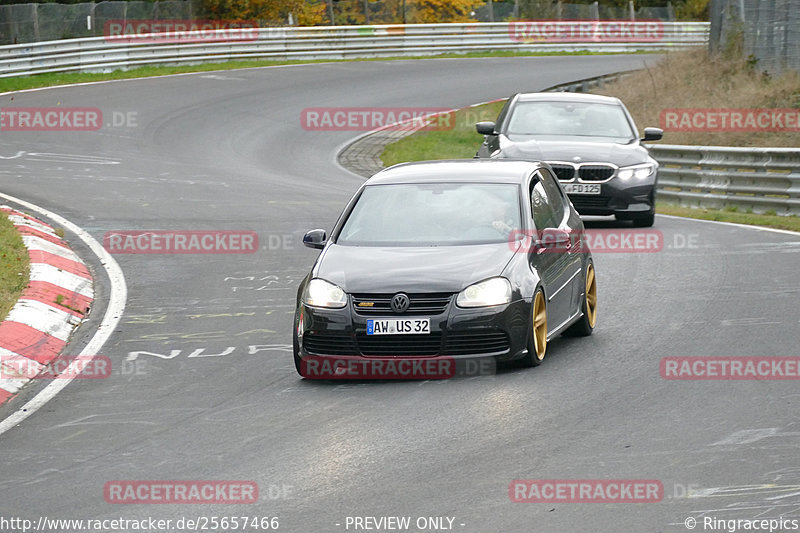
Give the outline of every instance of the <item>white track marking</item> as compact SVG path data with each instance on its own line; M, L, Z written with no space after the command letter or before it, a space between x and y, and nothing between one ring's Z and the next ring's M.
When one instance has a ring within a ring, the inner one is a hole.
M66 259L77 262L81 262L81 261L78 255L68 248L36 236L23 236L22 238L25 245L29 250L46 252L60 257Z
M5 320L23 324L66 342L75 327L82 321L74 315L37 300L21 298L8 314Z
M96 331L79 355L83 363L87 362L100 352L103 346L113 333L122 317L126 305L127 289L123 272L113 257L87 232L78 226L57 214L25 201L0 192L0 197L23 206L44 216L78 236L92 251L99 259L106 271L110 282L109 298L106 312ZM0 423L0 435L19 424L42 407L68 385L75 377L68 377L63 379L54 380L29 401Z
M702 222L714 224L723 225L754 230L766 231L796 236L800 236L800 232L766 227L734 223L719 221L715 221L696 218L684 217L661 214L657 214L657 216L662 217L680 220L684 220Z

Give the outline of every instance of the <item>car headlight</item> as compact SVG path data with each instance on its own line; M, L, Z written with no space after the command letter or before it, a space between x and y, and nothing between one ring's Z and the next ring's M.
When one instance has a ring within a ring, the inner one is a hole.
M620 168L617 175L622 180L626 181L632 178L645 179L651 175L655 170L655 165L651 164L643 164Z
M509 303L511 300L511 295L512 291L510 282L506 279L501 277L495 277L469 286L460 292L457 297L456 304L460 307L480 307L500 305Z
M316 278L310 281L305 290L303 298L303 303L309 306L327 308L343 308L347 303L347 296L341 288L322 279Z

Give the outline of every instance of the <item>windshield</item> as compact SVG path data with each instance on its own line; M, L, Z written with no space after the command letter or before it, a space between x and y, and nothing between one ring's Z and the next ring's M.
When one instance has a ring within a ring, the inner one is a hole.
M457 183L374 185L365 188L339 234L337 244L344 245L377 246L436 246L499 243L507 243L512 230L520 228L520 205L517 185L511 184Z
M513 109L507 128L507 135L550 135L567 136L610 137L628 140L637 137L620 105L596 103L554 101L518 102Z

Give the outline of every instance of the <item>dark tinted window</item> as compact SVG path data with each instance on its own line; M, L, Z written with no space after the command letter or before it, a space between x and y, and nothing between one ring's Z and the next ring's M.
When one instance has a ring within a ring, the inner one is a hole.
M558 226L564 218L566 207L562 189L552 174L546 169L540 169L541 180L545 191L546 191L553 214L555 225Z
M531 183L530 195L531 203L531 213L536 229L540 230L550 227L557 227L559 221L556 220L547 191L537 173Z

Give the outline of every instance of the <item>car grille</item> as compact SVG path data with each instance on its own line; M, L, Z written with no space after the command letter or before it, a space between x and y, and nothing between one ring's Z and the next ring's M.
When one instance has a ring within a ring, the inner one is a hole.
M607 208L610 199L606 197L587 195L569 195L570 200L575 208L579 213L582 209L589 208Z
M451 293L423 293L419 294L408 294L410 302L409 308L402 315L439 315L445 311L452 297ZM356 294L352 295L353 310L358 314L363 316L396 315L391 308L391 299L396 293L389 294Z
M447 336L442 347L442 332L436 332L426 335L368 335L359 332L354 338L348 334L306 334L303 338L303 344L306 352L313 355L348 356L360 355L378 357L389 357L394 356L407 357L475 355L507 352L510 348L509 338L505 332L499 331L490 332L451 332Z
M505 332L460 332L456 333L449 333L447 337L443 354L452 356L457 355L484 354L503 352L508 351L510 347L509 339Z
M361 332L355 336L362 355L369 356L435 356L441 353L441 333L435 332L427 335L367 335Z
M548 162L553 169L560 182L570 182L574 180L576 176L582 181L587 182L603 182L609 180L615 175L616 169L613 165L608 164L586 163Z
M552 163L551 166L553 169L557 178L561 181L570 181L574 179L575 175L575 170L574 166L566 164L560 164Z
M331 334L313 334L309 333L303 336L303 345L305 349L309 354L320 355L358 355L357 348L351 335Z
M579 178L583 181L604 181L609 179L615 174L615 168L607 165L581 165L578 170L579 174Z

